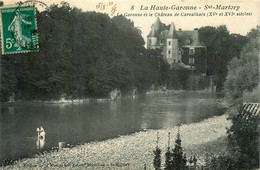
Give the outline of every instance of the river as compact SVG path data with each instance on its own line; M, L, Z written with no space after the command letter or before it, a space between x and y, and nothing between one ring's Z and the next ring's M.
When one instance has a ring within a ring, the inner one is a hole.
M140 96L135 99L125 99L114 101L98 102L94 102L74 104L57 104L29 103L12 107L1 108L0 119L0 162L6 163L10 160L14 160L20 158L28 157L37 153L36 142L37 137L36 128L42 126L46 133L46 138L45 149L47 150L53 147L57 147L59 142L63 141L73 145L94 141L104 140L148 129L164 129L173 127L179 124L187 124L200 121L207 118L223 114L225 109L221 103L223 98L215 96L217 94L207 93L184 92L182 93L154 94L150 95Z

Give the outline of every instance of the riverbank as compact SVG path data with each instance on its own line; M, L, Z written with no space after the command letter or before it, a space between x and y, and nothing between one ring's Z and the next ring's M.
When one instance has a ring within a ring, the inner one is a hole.
M40 104L77 104L94 102L98 103L102 103L120 100L129 98L134 99L141 95L136 95L132 96L123 96L116 98L89 98L71 99L61 98L58 100L20 100L9 102L0 103L0 108L3 107L14 107L23 105L28 104L35 104L33 103ZM174 95L185 94L183 93L190 94L206 94L215 95L223 97L224 96L222 92L211 92L207 90L163 90L159 89L161 90L151 90L145 93L146 96L150 96L160 94L165 94L170 95L170 94ZM223 106L225 106L226 108L227 105L225 100L222 101Z
M212 91L207 89L201 90L181 90L183 89L176 90L168 89L164 88L162 89L154 90L150 90L145 93L146 95L161 94L176 94L185 93L200 94L206 93L207 94L216 94L224 96L224 92L220 92Z
M106 102L111 100L112 99L104 98L95 99L93 98L75 99L66 99L62 98L58 100L35 100L21 101L21 100L13 102L9 102L1 103L0 107L12 107L14 106L32 103L51 104L76 104L80 103L97 102Z
M8 102L0 102L0 108L3 107L12 107L30 103L52 104L76 104L94 102L100 103L105 102L114 101L126 98L130 98L134 99L139 96L137 95L133 95L135 96L123 96L116 98L89 98L67 99L63 97L58 100L20 100ZM150 96L148 95L165 94L181 94L185 93L190 94L215 94L220 96L224 96L223 93L219 92L211 92L207 90L169 90L163 89L165 90L160 89L158 90L151 90L145 93L145 95Z
M3 107L12 107L21 105L26 104L38 103L43 104L75 104L86 103L93 102L100 103L119 100L122 98L111 99L109 98L91 98L73 99L68 99L62 98L58 100L28 100L22 101L22 100L11 102L7 102L1 103L0 101L0 108ZM127 96L125 97L121 97L123 98L127 98ZM128 98L130 98L129 96Z
M149 169L153 169L153 151L156 146L156 136L159 131L159 146L162 151L162 163L164 163L164 154L167 147L168 136L168 132L171 132L171 147L173 147L177 132L177 127L164 130L150 130L116 138L100 142L92 142L69 149L66 148L58 152L55 151L38 155L33 158L29 158L21 160L12 165L2 168L7 169L28 169L32 168L37 169L45 169L49 168L56 169L67 168L65 169L74 168L102 169L143 169L145 163L148 170ZM231 123L227 118L227 115L223 115L204 120L200 122L191 124L185 124L180 127L180 132L182 141L182 145L187 156L196 154L198 159L198 163L202 164L206 153L210 153L219 154L225 152L226 140L226 128L230 127Z

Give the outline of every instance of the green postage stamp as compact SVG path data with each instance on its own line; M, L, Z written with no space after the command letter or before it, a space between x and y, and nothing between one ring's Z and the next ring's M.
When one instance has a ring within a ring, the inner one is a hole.
M38 41L37 26L35 14L35 7L33 6L17 6L15 7L6 7L0 8L1 22L1 26L2 48L2 54L23 53L35 51L38 51Z

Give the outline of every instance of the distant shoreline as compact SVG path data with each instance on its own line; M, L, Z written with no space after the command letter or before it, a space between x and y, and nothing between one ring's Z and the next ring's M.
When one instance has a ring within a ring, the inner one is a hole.
M1 103L0 101L0 108L3 107L12 107L16 105L22 104L33 103L52 104L75 104L80 103L97 102L101 102L114 101L119 100L123 98L131 98L126 96L127 97L116 98L118 99L100 98L94 98L68 99L62 98L58 100L19 100L12 102L7 102ZM205 93L223 95L223 93L219 92L212 92L205 90L164 90L161 89L157 90L150 90L144 94L150 96L148 95L163 94L175 94L188 93L205 94ZM138 97L137 95L136 97Z
M130 168L131 169L143 169L145 163L148 169L152 169L153 154L156 144L156 136L159 131L159 146L162 151L162 164L164 164L164 154L167 147L168 136L168 132L171 132L171 147L173 147L177 132L177 127L173 127L173 128L161 130L148 130L143 132L139 132L129 135L124 136L99 142L92 142L77 146L70 149L66 148L58 152L49 152L42 155L36 155L35 158L28 158L20 160L13 165L2 167L3 169L24 168L73 168L77 167L80 168L89 167L94 169L102 167L107 169L111 168L124 169ZM231 121L227 120L228 114L209 118L197 123L185 124L181 126L180 130L182 145L187 156L196 154L199 164L204 164L203 160L205 157L204 153L213 153L217 155L223 153L225 150L227 133L226 135L226 128L231 127Z
M82 103L87 103L93 101L100 102L111 101L111 99L105 98L100 98L96 99L92 98L86 98L82 99L68 99L52 100L23 100L23 101L21 100L13 102L9 102L1 103L0 108L3 107L11 107L16 105L32 103L50 104L65 104Z

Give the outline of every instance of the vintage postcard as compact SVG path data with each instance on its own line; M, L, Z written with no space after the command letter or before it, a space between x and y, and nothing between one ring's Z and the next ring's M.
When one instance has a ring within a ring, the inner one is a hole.
M186 170L259 169L259 115L260 111L259 92L260 17L260 1L252 0L232 0L228 1L212 0L102 0L98 1L94 0L9 0L0 2L1 51L0 59L0 169L121 169L136 170L147 169Z

